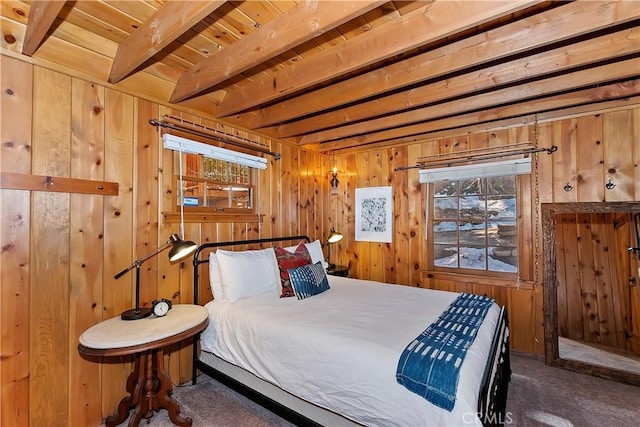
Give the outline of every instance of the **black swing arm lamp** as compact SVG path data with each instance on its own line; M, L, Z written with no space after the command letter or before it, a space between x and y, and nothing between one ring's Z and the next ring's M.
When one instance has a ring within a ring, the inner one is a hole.
M184 241L176 233L172 233L168 241L151 252L137 259L129 266L114 276L116 280L132 269L136 268L135 308L122 312L121 317L124 320L135 320L149 316L151 313L151 308L139 308L140 268L143 263L171 246L168 256L171 263L177 262L191 255L198 246L192 241Z

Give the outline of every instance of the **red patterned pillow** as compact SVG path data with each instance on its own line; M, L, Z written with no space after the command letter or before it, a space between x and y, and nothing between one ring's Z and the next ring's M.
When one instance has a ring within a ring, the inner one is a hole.
M291 297L296 296L291 285L290 278L288 270L306 265L311 264L311 256L308 251L303 242L301 242L294 252L290 252L283 248L279 247L274 248L280 273L281 290L280 297Z

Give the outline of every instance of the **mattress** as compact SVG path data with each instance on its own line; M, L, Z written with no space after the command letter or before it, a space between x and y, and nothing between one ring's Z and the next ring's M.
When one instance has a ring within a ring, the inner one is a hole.
M299 397L364 425L378 426L481 425L477 412L479 391L494 332L500 311L497 305L492 306L462 364L454 409L450 412L436 406L397 383L395 375L398 361L404 348L443 312L458 297L457 293L416 288L334 276L329 276L330 290L307 299L275 298L271 295L263 295L233 302L213 301L206 305L210 318L209 325L201 336L201 348Z

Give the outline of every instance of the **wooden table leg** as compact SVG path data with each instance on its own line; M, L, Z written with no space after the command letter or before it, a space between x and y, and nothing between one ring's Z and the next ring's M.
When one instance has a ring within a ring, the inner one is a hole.
M130 409L135 408L129 420L128 427L138 426L142 418L149 420L153 414L161 409L166 409L173 424L182 427L190 427L192 423L192 418L180 416L180 408L177 401L171 397L172 385L168 372L164 369L164 358L162 349L154 349L136 354L134 371L128 376L126 388L129 395L121 400L118 406L117 415L106 417L105 422L106 427L113 427L123 422L129 415Z
M140 364L140 372L138 376L138 380L135 387L135 395L134 399L135 409L129 420L128 427L134 427L138 426L140 421L143 417L149 420L153 414L153 409L150 401L148 397L153 391L152 350L147 351L139 354Z
M172 424L183 427L190 427L192 424L192 419L189 417L184 417L180 416L180 408L177 401L171 397L172 385L169 374L164 367L164 359L162 350L160 349L154 351L154 356L156 363L157 387L153 396L153 409L157 411L161 408L167 409L170 420L174 423Z
M141 363L146 362L146 358L136 353L135 360L134 369L127 378L126 391L130 394L121 400L118 406L116 415L112 416L106 417L105 422L106 427L115 427L124 421L129 415L130 409L136 406L139 400L139 393L138 386L143 378L144 374L144 369L141 368Z

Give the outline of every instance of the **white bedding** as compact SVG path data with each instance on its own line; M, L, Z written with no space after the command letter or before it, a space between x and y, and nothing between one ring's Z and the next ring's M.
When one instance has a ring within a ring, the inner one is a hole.
M482 425L476 414L480 385L499 312L497 304L492 307L467 354L461 369L455 406L452 413L437 407L397 383L395 376L398 360L405 347L439 316L458 294L333 276L329 276L330 290L303 300L264 295L232 302L212 301L206 305L210 315L209 327L200 335L202 348L302 398L365 425L378 426L423 426L444 425L453 426Z

